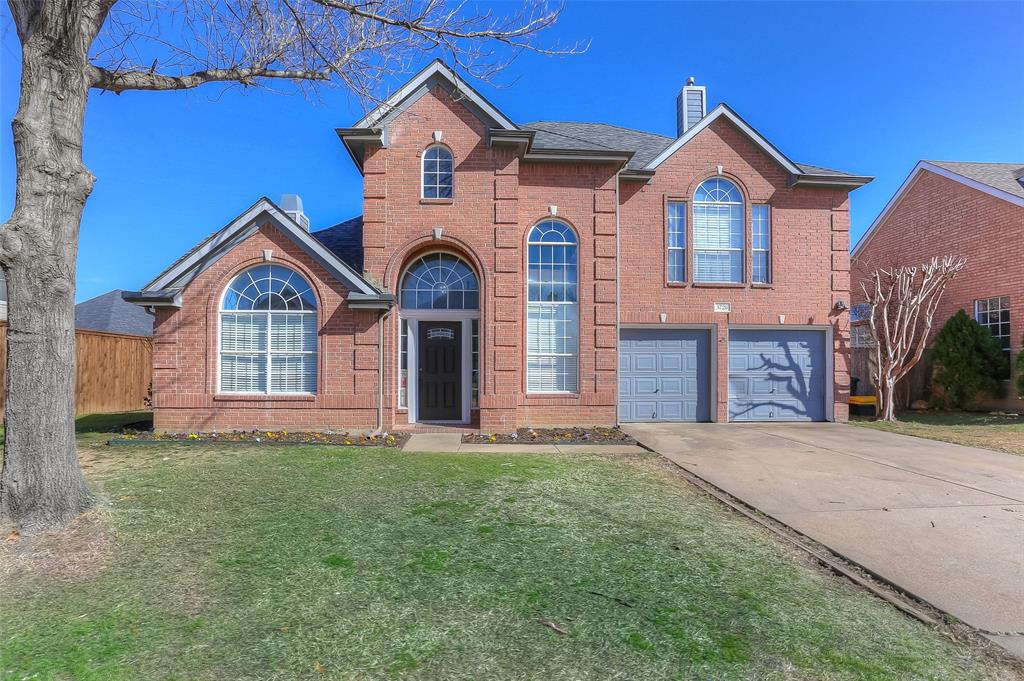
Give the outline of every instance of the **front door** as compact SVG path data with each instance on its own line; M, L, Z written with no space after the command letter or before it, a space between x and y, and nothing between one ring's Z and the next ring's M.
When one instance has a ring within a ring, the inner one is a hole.
M421 320L419 324L418 355L418 421L462 421L462 383L461 322L436 322Z

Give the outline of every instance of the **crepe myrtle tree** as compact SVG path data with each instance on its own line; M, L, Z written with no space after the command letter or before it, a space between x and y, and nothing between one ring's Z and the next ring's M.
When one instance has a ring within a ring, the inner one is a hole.
M875 360L876 412L878 420L895 422L895 388L898 381L908 374L921 358L933 326L934 314L948 284L966 265L966 258L958 256L946 256L941 258L935 257L919 266L895 266L875 269L861 285L866 300L871 306L869 325L874 343Z
M21 47L20 101L12 126L16 161L16 200L12 215L0 229L0 260L9 290L6 423L0 490L0 518L26 532L61 526L94 503L79 468L74 436L75 339L73 319L76 255L83 208L95 179L82 162L83 126L89 92L118 94L131 90L164 91L189 89L213 83L246 87L274 84L307 93L325 85L342 86L367 107L392 75L406 73L428 54L440 54L474 78L488 81L522 51L569 55L587 48L582 44L541 46L537 35L556 22L562 7L539 0L522 0L505 12L478 11L449 0L297 0L7 0Z

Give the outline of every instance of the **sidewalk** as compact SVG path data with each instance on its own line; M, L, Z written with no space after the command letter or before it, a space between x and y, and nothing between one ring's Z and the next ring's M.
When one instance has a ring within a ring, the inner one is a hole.
M564 444L496 444L462 443L462 433L421 433L412 435L403 448L405 452L461 453L534 454L581 454L594 453L617 454L637 454L649 451L637 445Z

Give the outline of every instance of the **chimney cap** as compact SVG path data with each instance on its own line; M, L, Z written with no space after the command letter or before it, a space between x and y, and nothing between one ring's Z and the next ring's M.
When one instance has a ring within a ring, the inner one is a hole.
M301 197L297 194L282 194L280 201L280 207L287 212L294 212L303 213L303 205Z
M696 82L695 76L691 76L687 78L686 82L686 86L694 86Z

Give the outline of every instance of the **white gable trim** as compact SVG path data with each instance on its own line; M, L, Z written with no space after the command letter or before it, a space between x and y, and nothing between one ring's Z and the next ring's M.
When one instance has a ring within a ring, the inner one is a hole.
M297 244L309 253L352 290L364 294L376 296L380 293L371 287L350 267L266 198L261 198L252 207L204 242L187 256L166 270L146 286L144 291L150 291L174 288L185 276L202 266L207 259L236 244L240 236L255 229L263 216L269 217L275 225Z
M755 130L724 104L720 104L699 122L688 130L645 167L645 169L653 170L670 157L703 130L720 117L725 117L735 125L758 146L782 165L786 170L795 175L804 174L798 167Z
M456 73L440 60L435 60L405 84L382 104L362 118L352 127L357 128L372 127L397 108L420 88L432 77L437 75L448 81L463 95L506 130L517 130L517 126L475 90Z
M923 171L928 171L995 197L1002 199L1019 206L1024 207L1024 198L1009 193L986 184L982 183L926 161L921 160L914 168L865 233L858 242L851 255L855 258L868 242L876 230L887 218L918 179Z

